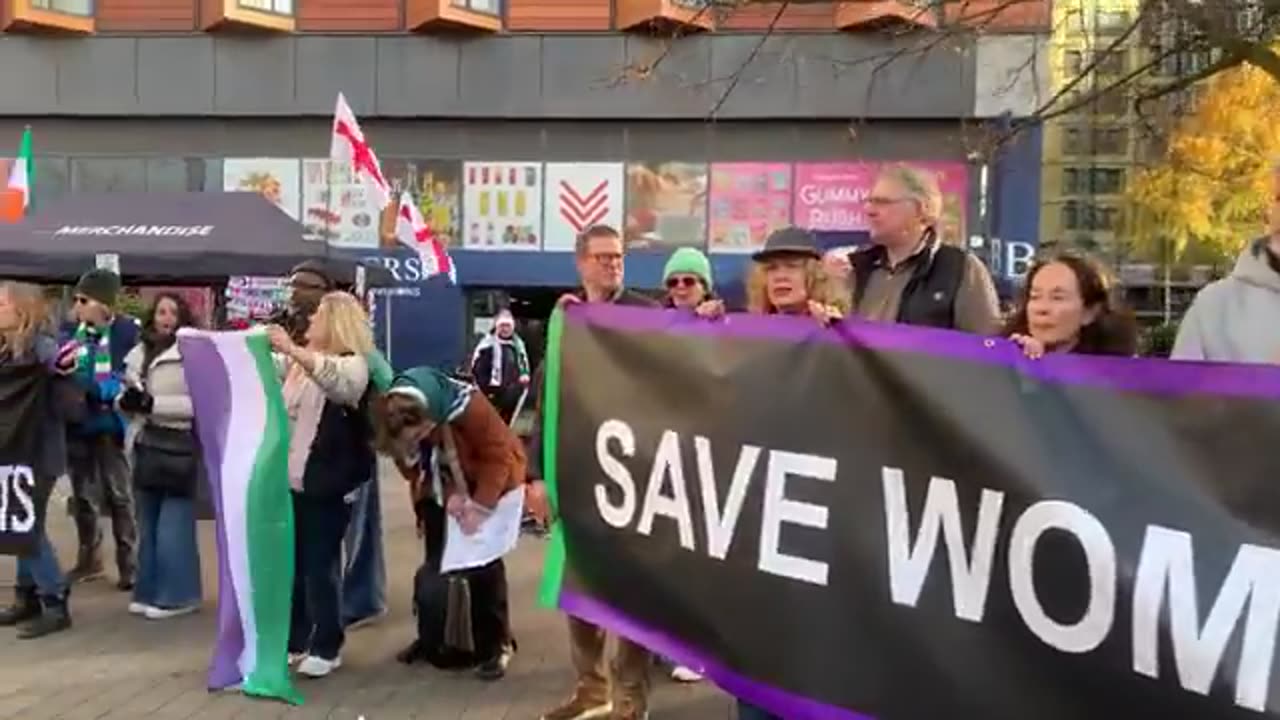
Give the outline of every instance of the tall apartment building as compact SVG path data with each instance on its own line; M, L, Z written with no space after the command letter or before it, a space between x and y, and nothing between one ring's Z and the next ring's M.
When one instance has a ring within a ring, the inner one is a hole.
M1068 104L1075 98L1094 98L1076 110L1048 121L1044 130L1042 182L1041 243L1086 250L1119 264L1126 259L1127 249L1123 231L1127 210L1124 201L1125 190L1138 165L1143 146L1141 130L1132 110L1131 91L1100 92L1135 69L1144 58L1143 33L1134 31L1115 51L1105 51L1134 24L1141 0L1059 0L1055 2L1050 64L1054 92L1076 83L1062 98Z

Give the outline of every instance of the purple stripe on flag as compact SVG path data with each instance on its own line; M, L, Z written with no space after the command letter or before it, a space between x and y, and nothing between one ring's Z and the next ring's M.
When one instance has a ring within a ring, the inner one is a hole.
M1280 399L1280 366L1221 363L1185 362L1064 354L1033 360L1026 358L1018 347L1007 340L983 337L959 332L851 319L831 329L823 329L807 318L734 314L718 321L708 321L677 312L595 303L571 305L566 317L569 322L623 330L657 332L710 337L828 343L881 350L936 355L977 363L1009 367L1022 375L1051 383L1092 386L1121 391L1175 395L1210 394Z
M228 372L214 342L207 336L180 336L180 350L183 360L184 373L198 420L197 428L205 460L206 472L215 508L216 525L215 529L219 588L217 637L208 677L208 686L212 689L222 689L239 683L243 680L238 663L245 646L243 628L229 567L221 493L221 464L225 456L231 409Z
M698 669L728 693L788 720L873 720L871 716L830 705L752 680L727 667L711 656L664 631L648 626L602 602L566 588L560 593L560 608L573 616L608 629L685 666Z

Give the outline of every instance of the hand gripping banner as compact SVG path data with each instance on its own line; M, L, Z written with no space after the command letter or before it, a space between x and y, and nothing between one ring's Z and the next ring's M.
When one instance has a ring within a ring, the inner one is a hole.
M552 321L544 412L546 475L558 516L544 580L544 600L697 668L729 692L791 720L981 718L985 720L1108 718L1280 718L1280 686L1274 673L1280 588L1280 368L1069 356L1029 360L1007 342L942 331L852 322L827 331L803 319L737 316L713 323L662 311L584 304Z

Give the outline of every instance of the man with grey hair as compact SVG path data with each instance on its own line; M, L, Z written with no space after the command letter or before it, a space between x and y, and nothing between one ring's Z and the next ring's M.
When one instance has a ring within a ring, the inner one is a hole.
M1280 164L1274 166L1268 234L1251 242L1239 257L1230 275L1207 286L1199 292L1182 321L1172 353L1172 359L1224 362L1280 363Z
M942 213L942 194L934 175L900 163L882 170L867 201L866 213L873 245L851 255L854 313L871 320L954 329L982 335L998 333L1000 326L1000 312L994 284L984 263L965 249L943 243L936 230Z

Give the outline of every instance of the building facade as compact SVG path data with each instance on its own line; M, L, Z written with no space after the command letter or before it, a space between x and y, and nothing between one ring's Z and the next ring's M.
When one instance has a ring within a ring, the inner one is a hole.
M629 283L657 288L662 261L675 245L707 248L719 275L732 284L770 229L792 223L812 227L835 245L861 239L861 203L877 164L904 160L937 170L946 190L948 239L975 247L1001 276L1017 277L1038 241L1040 132L1028 126L993 150L989 140L1035 109L1045 86L1039 52L1049 25L1049 2L990 0L690 4L660 0L4 0L0 49L0 137L15 138L30 124L36 141L36 207L68 192L252 190L265 193L320 238L382 258L409 289L385 303L400 308L430 293L433 308L476 308L457 321L459 338L470 332L472 320L527 288L534 306L573 283L572 236L585 222L608 221L625 229L630 250ZM387 247L351 178L325 163L335 96L345 94L395 185L417 198L434 229L449 240L462 285L446 303L417 276L412 258Z

